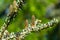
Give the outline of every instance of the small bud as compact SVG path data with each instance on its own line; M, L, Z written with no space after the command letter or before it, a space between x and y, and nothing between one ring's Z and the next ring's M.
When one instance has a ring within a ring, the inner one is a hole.
M41 21L41 20L36 19L35 24L36 25L42 22Z
M59 22L57 18L56 21L57 24Z
M1 32L0 31L0 40L2 36Z
M9 33L6 29L5 31L6 35L9 35Z
M47 24L44 24L44 28L47 28Z
M6 31L5 30L5 27L2 27L2 32Z
M40 23L43 21L39 20L37 21Z
M25 23L25 28L29 27L28 26L28 20L26 20Z

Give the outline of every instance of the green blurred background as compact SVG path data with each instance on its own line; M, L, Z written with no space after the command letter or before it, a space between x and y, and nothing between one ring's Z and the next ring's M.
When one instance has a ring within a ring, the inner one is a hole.
M17 15L11 22L7 30L10 32L17 32L22 31L23 28L24 30L24 23L26 19L30 20L28 21L31 22L31 16L34 15L35 15L36 19L38 19L42 20L42 23L45 23L51 20L46 18L45 17L46 13L46 9L50 4L55 3L58 1L56 0L25 0L26 4L25 2L24 6L22 6L22 10L18 10ZM45 29L38 32L33 32L29 34L29 35L25 37L26 38L22 40L59 40L60 37L59 36L60 34L55 32L54 31L56 27L56 25L51 28ZM13 0L0 0L0 15L5 12L3 12L7 7L8 5L12 3ZM0 28L4 22L5 17L4 14L0 17Z

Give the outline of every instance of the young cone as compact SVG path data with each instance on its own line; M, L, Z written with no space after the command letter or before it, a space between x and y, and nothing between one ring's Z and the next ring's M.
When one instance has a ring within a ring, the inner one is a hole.
M14 12L17 12L17 4L16 0L14 0L13 3L13 8Z
M7 16L11 16L13 11L13 7L14 6L10 5L9 10L9 14L7 14Z
M10 13L14 12L13 11L13 8L12 3L9 8Z
M28 20L26 18L25 24L25 28L29 27L28 26Z
M32 15L32 21L31 26L34 27L35 25L35 17L36 16Z

